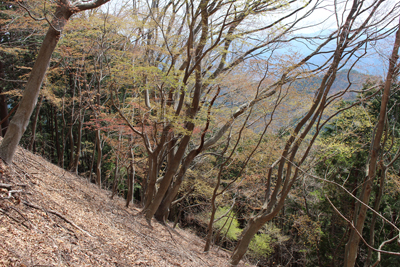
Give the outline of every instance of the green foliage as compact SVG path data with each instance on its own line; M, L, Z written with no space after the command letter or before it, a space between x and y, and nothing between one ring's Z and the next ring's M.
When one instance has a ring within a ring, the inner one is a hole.
M289 240L290 237L281 233L281 229L277 227L272 223L268 223L262 227L258 234L254 236L249 245L249 251L248 253L250 257L257 259L268 258L274 251L274 246L279 245Z
M242 231L243 230L239 228L239 223L234 212L230 211L227 215L215 223L214 225L217 229L221 229L221 233L225 235L228 239L233 241L237 240L238 237ZM228 212L229 208L230 207L221 207L217 209L216 213L215 218L219 218Z
M271 246L271 242L273 241L270 235L262 233L262 234L255 235L249 245L249 252L251 256L256 257L266 257L270 255L273 251L273 247Z

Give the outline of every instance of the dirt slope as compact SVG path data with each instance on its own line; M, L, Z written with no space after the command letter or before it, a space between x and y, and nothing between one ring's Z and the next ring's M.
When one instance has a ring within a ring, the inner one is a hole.
M202 253L203 241L194 235L180 229L174 230L153 221L153 229L150 229L136 207L125 208L122 199L109 200L109 192L99 189L82 178L69 173L38 156L19 148L12 165L5 165L0 159L0 266L163 266L227 266L228 253L215 248L208 254Z

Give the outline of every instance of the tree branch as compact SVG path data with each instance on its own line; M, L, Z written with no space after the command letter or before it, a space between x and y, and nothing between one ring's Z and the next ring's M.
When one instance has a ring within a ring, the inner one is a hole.
M75 13L96 8L110 1L111 0L83 0L81 1L77 1L73 3L72 7L72 11Z
M385 251L380 249L383 245L397 238L400 238L400 236L398 235L391 239L384 242L380 245L379 249L377 249L369 245L366 241L362 236L361 234L356 228L352 222L348 219L336 208L327 195L325 195L325 196L330 204L339 216L345 220L357 234L367 247L376 252L381 253L383 253L393 255L400 256L400 254L399 252L395 252ZM378 260L380 260L380 255L379 253L379 258ZM375 264L372 266L376 266L376 262Z

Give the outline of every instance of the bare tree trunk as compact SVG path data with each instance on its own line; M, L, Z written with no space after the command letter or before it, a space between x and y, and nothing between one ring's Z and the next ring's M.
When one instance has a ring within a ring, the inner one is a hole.
M243 231L241 236L240 241L235 248L233 252L231 257L230 262L232 265L236 266L242 258L246 252L251 241L254 236L263 225L270 220L276 215L272 214L266 217L260 216L258 216L250 219L246 227ZM278 209L278 211L276 214L280 211Z
M5 136L9 123L9 121L7 117L8 115L7 98L5 94L3 92L3 83L4 82L0 81L0 121L3 121L3 119L5 119L4 122L0 125L1 127L1 132L2 136ZM4 65L0 60L0 78L4 78Z
M360 198L362 202L368 205L372 191L373 181L376 175L377 167L381 150L381 139L383 134L387 113L387 107L389 100L392 83L398 57L398 53L400 44L400 28L396 33L395 43L389 63L389 67L384 87L380 110L379 119L376 128L375 136L372 141L372 147L369 154L369 162L367 176L365 180ZM360 205L360 209L355 211L355 223L354 221L355 228L351 229L349 240L346 245L345 254L345 267L351 267L355 266L359 245L360 238L356 231L362 234L367 213L367 207L364 205Z
M53 109L51 104L50 104L47 110L48 112L48 119L47 119L50 132L50 160L53 162L57 161L55 159L55 135L54 122L53 118L54 118L53 112L54 113Z
M112 200L116 193L120 178L119 171L119 152L121 147L122 135L121 131L119 132L118 141L118 151L115 151L115 155L116 157L115 162L114 177L114 181L112 189L112 194L110 198L111 198Z
M74 117L75 115L75 105L74 107L75 101L75 88L73 80L73 76L72 73L69 73L69 83L72 97L71 98L72 101L71 106L71 115L69 128L68 132L69 148L69 169L73 168L74 156L75 147L74 144L74 131L73 129L75 121Z
M218 177L218 180L214 189L213 195L211 201L211 213L208 226L207 229L206 243L204 248L204 252L208 252L210 249L212 242L213 238L213 228L215 217L216 211L217 209L215 201L216 200L217 192L218 189L220 184L220 177Z
M41 107L43 100L43 94L39 99L38 105L36 106L36 110L34 118L32 122L32 134L30 142L28 146L28 150L32 151L32 150L34 146L36 134L36 130L38 119L40 112Z
M91 164L89 170L90 170L89 177L89 182L93 181L92 180L92 176L94 164L95 159L96 149L98 144L97 143L97 139L96 137L93 149L93 151L91 159ZM97 183L97 178L96 181Z
M379 211L379 209L384 189L384 185L386 178L387 169L383 166L382 165L383 169L381 171L379 186L378 190L376 193L374 208L375 211ZM375 242L375 226L377 217L376 213L373 213L370 225L370 237L369 242L370 246L374 246ZM370 266L372 259L372 249L368 249L368 255L364 265L364 267L370 267Z
M129 162L130 162L127 180L128 186L128 192L126 202L126 207L128 207L130 202L133 200L134 186L135 167L134 166L134 156L133 149L131 146L129 153ZM133 139L131 135L130 142L129 142L131 145Z
M146 186L146 190L144 196L145 196L144 201L144 210L146 210L150 205L152 201L153 197L155 193L155 187L157 179L158 169L159 168L157 159L159 155L153 153L153 154L149 155L148 160L148 166L149 170L148 171L148 176Z
M155 214L155 219L161 222L164 222L168 216L169 212L169 209L172 203L178 194L179 190L184 178L186 172L189 166L195 157L198 155L199 151L195 150L192 150L185 159L175 180L166 194Z
M96 130L96 134L97 152L97 156L96 173L96 182L100 189L101 187L101 168L102 154L101 141L100 130Z
M64 167L65 151L63 150L66 150L66 144L65 131L67 124L65 118L65 97L63 97L62 100L62 108L61 113L62 119L61 136L62 144L62 148L59 160L59 165L61 168L65 168Z
M77 174L78 174L79 158L80 160L81 152L82 132L83 125L84 121L85 111L82 106L82 90L80 84L78 87L78 96L79 100L78 111L78 128L76 133L77 135L76 147L75 156L73 160L71 171Z
M72 164L71 172L78 174L79 158L80 160L81 150L82 135L82 131L84 120L84 114L82 115L83 114L79 114L78 122L77 139L76 146L75 157L73 161L73 166ZM80 113L83 111L81 109Z
M115 163L114 176L114 180L112 189L112 193L110 199L113 199L117 191L117 189L119 182L120 178L119 169L119 160L117 156Z
M61 167L62 162L61 160L62 158L61 153L63 153L61 147L60 142L60 136L58 126L57 114L57 110L56 106L53 106L53 117L55 132L55 141L57 157L57 164ZM63 136L61 137L62 139L63 137Z

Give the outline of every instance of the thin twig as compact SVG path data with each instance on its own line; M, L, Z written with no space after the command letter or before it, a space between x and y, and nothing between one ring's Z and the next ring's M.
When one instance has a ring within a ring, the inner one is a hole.
M0 207L0 212L1 212L5 215L19 224L23 225L25 227L30 230L30 227L24 224L24 222L22 222L12 216L2 209Z
M391 239L387 240L383 242L382 243L379 247L379 249L380 251L382 247L387 244L392 242L398 238L400 236L396 236ZM377 261L370 267L376 267L379 263L381 260L381 252L378 251L378 257Z
M24 220L29 222L31 227L35 228L36 229L35 225L34 227L31 221L25 216L24 215L21 211L16 208L12 206L8 207L10 208L17 212Z
M10 80L2 78L0 78L0 80L7 82L23 83L27 83L27 81L23 80Z
M360 238L365 244L367 247L374 251L379 253L383 253L393 255L400 256L400 253L396 252L385 251L383 250L377 249L369 245L366 241L362 236L361 234L356 228L352 222L348 219L336 208L327 195L325 195L325 196L332 207L338 214L338 215L346 221L355 231ZM399 238L399 235L397 235L396 238ZM382 246L381 244L380 248ZM389 239L388 241L390 241Z
M12 189L12 185L10 184L8 184L0 183L0 188L5 188L3 189L11 190Z
M38 21L45 21L49 24L52 29L58 32L61 32L61 30L54 28L56 27L52 25L51 21L49 21L49 20L46 16L42 18L38 18L34 17L28 8L23 5L18 1L19 2L17 2L19 6L23 8L33 20Z
M384 221L391 225L394 228L400 233L400 229L394 224L387 219L368 205L358 198L353 194L349 191L343 186L333 181L328 180L314 175L308 173L304 170L299 167L294 163L288 159L284 158L288 161L287 162L291 163L294 167L298 169L306 175L313 178L329 183L333 184L339 187L352 197L357 201L361 203L361 204L369 209L375 214L379 217Z
M8 113L6 117L1 120L0 125L2 125L11 115L18 107L20 103L19 101L16 106Z

